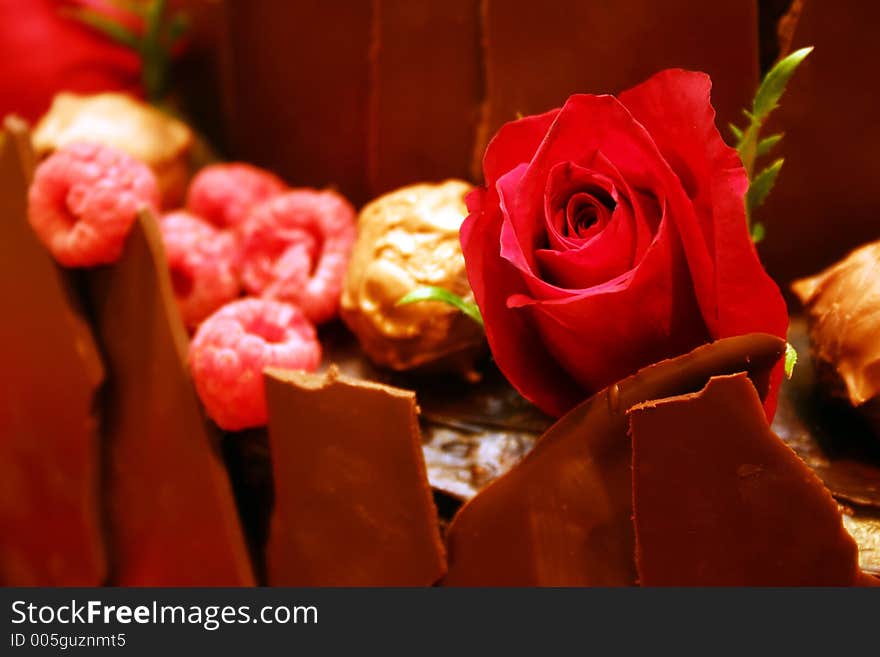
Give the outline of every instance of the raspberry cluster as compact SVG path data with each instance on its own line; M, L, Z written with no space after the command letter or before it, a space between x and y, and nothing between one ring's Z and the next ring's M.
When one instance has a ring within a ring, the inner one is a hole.
M336 192L289 188L275 175L245 163L208 165L194 177L187 194L186 208L163 215L159 222L174 292L184 324L195 333L188 358L198 393L212 419L223 429L236 430L266 424L266 408L261 371L268 367L314 370L320 365L321 350L314 325L335 317L355 234L355 209ZM80 144L61 149L39 166L30 193L29 222L61 265L85 267L112 262L120 257L125 240L138 211L145 206L155 211L160 206L157 180L146 165L117 150L101 146Z
M38 166L29 193L28 220L38 237L58 262L66 267L88 267L111 263L120 257L127 236L140 210L146 208L157 210L160 200L158 184L154 175L147 165L119 150L98 144L77 143L56 151Z

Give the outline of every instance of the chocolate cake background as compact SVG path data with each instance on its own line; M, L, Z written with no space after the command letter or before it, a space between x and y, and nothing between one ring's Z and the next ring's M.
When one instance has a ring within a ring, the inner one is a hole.
M489 137L506 120L558 106L572 91L621 91L663 67L676 66L704 70L712 76L719 127L739 119L771 54L810 43L818 47L796 78L776 121L787 133L779 151L787 160L777 188L760 217L769 230L758 250L783 290L792 278L818 270L863 241L876 238L879 129L873 118L880 110L880 97L868 82L878 9L855 0L833 3L804 0L788 18L781 43L776 41L776 20L791 10L787 3L726 0L716 3L560 0L549 7L529 2L490 0L421 1L361 0L337 4L274 0L187 0L195 25L193 45L179 66L177 92L188 115L230 157L269 167L297 184L337 187L359 205L401 184L456 176L479 183L479 157ZM520 398L488 362L483 380L462 394L457 379L393 374L371 366L342 325L324 327L325 358L347 374L417 391L427 468L441 517L448 520L459 505L522 458L552 422ZM865 426L817 391L803 321L794 320L789 338L802 356L793 380L784 384L774 430L799 453L849 511L847 526L859 543L862 568L880 573L880 447ZM82 428L72 439L88 446L85 473L98 466L95 410L115 394L112 385L96 398L105 367L111 378L127 347L113 341L129 330L109 327L102 337L86 329L74 345L52 342L59 355L6 349L2 392L9 398L52 399L52 390L20 376L65 367L58 381L81 381L68 405L76 420L45 413L44 440L56 441L60 426ZM108 285L105 271L87 282L61 275L49 261L40 263L40 289L23 293L8 274L1 289L8 303L26 306L31 293L54 313L51 325L83 323L83 304L99 334L116 321L111 310L89 303L90 291ZM97 519L126 513L123 507L100 508L95 490L114 476L92 472L89 479L64 487L76 507L91 509L79 550L90 583L144 583L136 567L124 561L131 549L113 547L117 562L108 561L97 535L116 536ZM227 522L234 511L222 463L221 439L197 412L190 421L207 449L213 500L221 510L206 520L227 524L228 571L238 584L254 582L240 530ZM155 348L166 354L180 348L177 321L159 316L147 339L168 343ZM264 473L249 481L240 463L228 462L240 512L249 492L267 486ZM49 516L31 527L32 510L12 530L33 532L34 547L54 539ZM82 577L66 580L63 565L55 572L34 572L11 583L84 583ZM132 252L149 260L150 227L138 229ZM177 550L178 535L171 530L153 550ZM161 432L134 417L125 422L158 437ZM15 164L4 164L4 175L28 176ZM10 488L6 505L31 494ZM22 211L4 195L4 216ZM135 529L120 539L135 545L140 540ZM26 256L10 252L2 256L7 265ZM138 386L138 374L125 366L123 374ZM112 433L121 420L112 416L104 431ZM266 529L246 528L254 552L253 537ZM3 342L14 345L28 326ZM266 471L265 453L253 468ZM198 560L199 545L191 545L191 559ZM142 266L125 259L118 268ZM227 461L242 458L227 448ZM124 291L110 297L123 304Z
M727 123L740 121L758 80L778 56L809 44L817 48L795 77L771 128L786 132L777 154L787 160L776 189L757 216L770 229L759 248L764 264L785 291L790 280L815 272L877 234L873 227L880 205L873 188L880 169L874 154L880 146L880 130L873 119L880 111L880 99L871 82L877 51L873 30L879 18L877 5L856 0L725 0L718 2L623 0L619 2L558 0L546 5L518 0L414 0L354 0L341 6L280 0L182 0L196 18L196 42L179 67L180 95L200 127L230 155L258 163L305 184L333 184L359 204L404 183L455 177L479 181L479 157L490 136L507 120L559 106L573 90L622 91L665 67L680 67L706 71L713 78L713 100L722 134L728 138Z

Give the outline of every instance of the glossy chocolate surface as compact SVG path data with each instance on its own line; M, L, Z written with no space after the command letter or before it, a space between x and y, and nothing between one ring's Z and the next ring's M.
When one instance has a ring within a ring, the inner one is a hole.
M121 259L112 265L89 272L89 292L96 328L107 364L108 385L104 400L107 459L105 493L108 504L112 583L116 585L164 585L168 586L251 585L254 579L229 481L220 453L218 432L204 417L186 365L187 335L178 312L155 218L144 212L134 225Z
M699 390L711 376L747 371L763 396L770 372L784 352L784 342L770 335L754 334L714 342L689 354L653 365L601 392L572 410L541 437L533 451L518 465L484 489L458 512L447 532L450 566L444 585L490 586L495 585L630 585L636 581L633 540L631 483L627 409L645 401Z
M445 557L421 449L415 396L412 392L346 377L333 368L323 375L270 369L265 376L270 419L269 437L276 496L267 552L267 582L280 586L430 586L446 572Z
M633 515L639 584L649 586L849 586L859 579L858 550L854 539L845 531L838 505L816 475L769 429L758 393L745 374L713 377L700 392L646 402L629 410L632 445Z
M97 396L104 372L92 334L72 294L69 281L36 237L27 221L27 191L34 160L27 128L22 122L7 118L0 136L0 301L6 310L0 328L0 466L0 586L82 586L103 584L107 570L99 498L100 483Z

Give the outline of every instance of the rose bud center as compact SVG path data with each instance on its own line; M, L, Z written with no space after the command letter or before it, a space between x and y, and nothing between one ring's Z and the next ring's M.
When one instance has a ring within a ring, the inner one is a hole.
M616 205L614 201L609 194L603 190L592 190L588 192L579 192L572 195L567 202L565 214L566 214L565 234L570 237L585 239L593 236L602 230L609 222Z

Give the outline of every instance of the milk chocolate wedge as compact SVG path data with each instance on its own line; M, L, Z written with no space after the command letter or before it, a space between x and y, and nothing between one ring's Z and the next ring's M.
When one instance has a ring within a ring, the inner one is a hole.
M90 330L68 292L66 279L36 237L27 221L27 190L33 165L29 133L22 122L7 119L0 137L0 303L5 310L0 325L0 523L0 586L99 585L106 577L106 563L100 519L98 493L100 474L95 397L103 376L103 367Z
M324 375L270 369L265 375L269 413L269 436L275 486L275 507L272 515L267 558L268 584L283 586L428 586L436 582L445 572L445 557L421 449L415 395L409 391L345 377L332 369Z
M860 582L857 545L844 528L838 505L819 479L799 457L772 432L766 420L757 391L745 374L713 377L700 392L644 403L629 411L633 446L633 500L639 584L653 586L844 586Z
M187 335L176 306L156 220L143 213L133 227L121 259L113 265L89 272L90 293L99 338L108 364L105 435L108 459L106 493L109 504L109 537L113 585L252 585L254 580L231 488L219 451L218 435L204 417L185 364Z
M627 433L627 409L644 401L700 390L713 375L747 372L761 395L766 393L770 371L785 351L782 339L760 333L719 340L683 356L655 364L608 388L573 409L542 436L534 449L522 462L487 487L463 507L453 519L447 535L450 565L444 585L509 586L630 585L636 583L631 492L631 448Z

